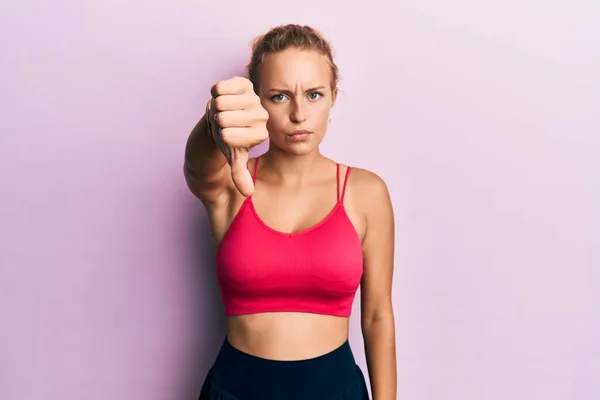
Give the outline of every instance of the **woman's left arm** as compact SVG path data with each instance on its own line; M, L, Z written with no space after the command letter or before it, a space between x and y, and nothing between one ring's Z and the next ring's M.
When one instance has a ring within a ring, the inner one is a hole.
M396 400L397 392L397 376L394 315L392 301L392 283L394 259L395 227L392 205L388 189L384 181L374 174L364 181L364 192L369 198L363 198L366 222L366 231L363 241L364 272L361 284L361 323L372 394L374 400Z

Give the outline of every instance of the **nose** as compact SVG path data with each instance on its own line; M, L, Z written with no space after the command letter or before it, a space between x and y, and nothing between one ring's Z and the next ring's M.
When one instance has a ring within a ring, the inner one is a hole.
M291 111L290 116L290 120L295 123L301 123L305 121L306 121L307 117L306 110L304 109L304 105L302 101L300 100L301 101L296 100L291 103L292 110Z

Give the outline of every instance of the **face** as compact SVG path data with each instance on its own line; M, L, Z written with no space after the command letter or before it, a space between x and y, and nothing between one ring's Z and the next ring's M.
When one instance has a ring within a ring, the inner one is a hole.
M269 119L267 125L270 137L270 145L289 153L300 155L309 153L315 150L324 138L329 119L329 113L335 102L335 94L331 88L331 70L325 56L315 51L309 50L289 49L279 53L270 54L265 57L259 71L259 94L263 107L269 112Z

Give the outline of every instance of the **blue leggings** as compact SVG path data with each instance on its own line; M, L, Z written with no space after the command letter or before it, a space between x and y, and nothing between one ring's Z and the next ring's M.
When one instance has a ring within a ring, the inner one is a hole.
M226 338L222 346L214 364L208 373L203 384L199 400L369 400L364 374L356 363L348 341L338 348L324 355L306 360L290 361L269 360L251 355L234 348Z

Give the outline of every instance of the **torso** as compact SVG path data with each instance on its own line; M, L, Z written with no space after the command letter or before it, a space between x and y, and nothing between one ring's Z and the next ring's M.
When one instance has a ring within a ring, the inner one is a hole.
M348 339L349 323L348 317L313 313L278 311L228 316L228 340L235 347L247 353L260 357L279 360L297 360L311 358L324 354L342 345ZM294 187L287 187L272 181L267 173L262 171L259 163L259 173L255 193L252 197L252 210L263 227L283 236L301 234L311 230L328 219L338 205L338 187L335 163L331 162L331 167L319 177ZM209 209L209 213L215 244L219 248L224 237L246 200L238 191L232 191L231 197L222 203ZM358 171L352 169L349 175L344 200L340 205L352 226L357 240L362 241L366 231L366 222L353 193L353 174ZM341 165L339 172L339 187L342 187L348 168ZM254 160L250 160L248 166L250 171L254 172Z

